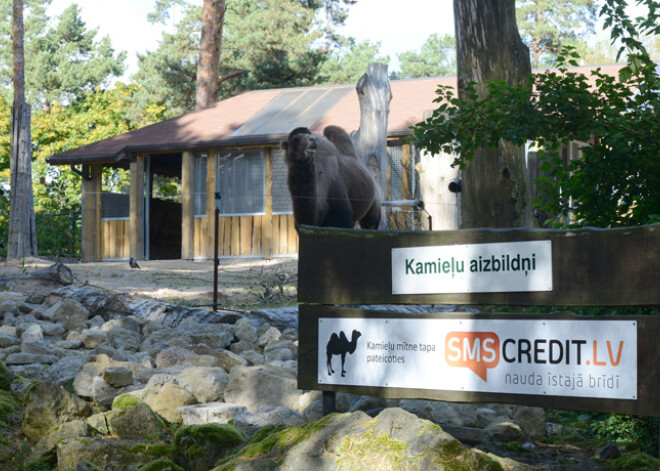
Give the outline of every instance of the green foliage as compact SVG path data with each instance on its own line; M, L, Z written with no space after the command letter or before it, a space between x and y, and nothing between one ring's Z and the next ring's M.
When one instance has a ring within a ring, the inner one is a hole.
M350 42L347 46L338 49L331 53L330 57L321 65L320 70L321 82L327 84L337 84L356 83L363 74L367 71L369 63L374 62L389 63L389 57L385 57L379 56L380 43L372 43L369 41L364 41L359 43Z
M596 8L594 0L575 0L568 2L561 0L517 0L516 5L516 14L518 27L523 40L530 49L532 68L554 66L554 61L562 46L571 45L575 46L578 39L592 32L596 21Z
M29 63L31 73L27 77L27 87L35 93L39 101L43 101L47 110L54 101L70 101L102 85L107 85L109 78L122 75L124 67L125 52L115 56L108 37L103 37L99 43L94 40L98 30L87 30L85 23L81 20L79 8L76 4L72 4L61 14L55 27L48 30L43 37L36 39L36 52Z
M441 151L459 155L455 163L462 165L472 157L477 149L497 146L501 139L520 146L530 141L543 150L545 161L540 169L545 173L537 182L542 197L535 204L551 217L550 222L557 227L589 225L601 227L624 226L646 224L657 220L660 213L660 130L658 126L660 107L660 80L654 64L636 37L629 38L636 30L628 28L630 20L619 15L618 20L626 23L619 30L619 39L630 48L630 65L622 70L618 80L597 69L587 76L568 67L577 65L578 55L572 47L564 47L558 58L559 70L531 75L530 82L534 89L512 87L502 82L488 82L486 97L478 96L475 83L467 84L465 101L459 101L450 87L439 87L437 101L440 105L430 119L416 126L415 134L420 146L434 153ZM572 141L582 142L582 157L565 165L559 154L560 148Z
M609 467L612 471L654 471L660 468L660 460L657 459L642 453L634 453L630 455L617 458L613 460Z
M398 54L401 71L396 76L396 78L404 79L456 75L456 46L454 36L446 34L442 36L438 34L433 34L427 38L423 45L420 52L409 51Z
M638 443L642 451L650 455L657 456L659 451L658 445L658 438L660 431L660 419L655 417L649 417L613 414L599 414L595 419L593 423L592 429L596 436L612 441L633 441Z

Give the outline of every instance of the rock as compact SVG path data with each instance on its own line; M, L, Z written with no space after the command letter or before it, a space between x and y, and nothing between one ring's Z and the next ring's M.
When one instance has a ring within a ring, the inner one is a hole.
M128 386L133 384L133 375L131 370L125 367L115 366L117 367L110 367L106 368L102 375L103 380L111 386L118 388Z
M114 327L106 331L106 340L115 348L135 352L138 350L141 342L141 337L139 333L133 330L130 330L119 327Z
M82 336L81 340L85 348L92 350L102 344L106 339L106 333L99 329L86 329L82 331Z
M86 363L83 366L75 378L73 384L74 391L77 395L85 397L93 397L93 382L95 377L100 376L106 368L112 364L111 359L106 355L101 354L93 357Z
M109 432L120 439L129 439L136 440L143 439L147 437L151 439L161 436L164 438L168 435L168 430L166 425L146 403L137 403L136 405L122 409L118 408L113 410L108 421L109 425Z
M156 368L164 368L172 366L219 366L219 363L217 359L211 356L205 355L198 355L187 348L175 346L163 350L156 355Z
M485 432L490 434L491 438L495 440L505 442L517 441L524 437L524 433L519 425L506 417L503 417L492 422L485 428Z
M248 362L245 358L232 352L228 350L223 350L217 353L217 357L220 368L221 367L226 371L231 371L234 367L239 366L246 366Z
M81 355L73 355L67 356L61 358L51 365L48 371L48 381L60 385L62 385L74 379L86 361L86 357Z
M278 341L273 341L267 344L264 349L264 358L266 363L270 363L278 361L282 361L297 360L298 348L294 342L290 340L276 340Z
M297 426L307 423L303 415L291 409L280 406L275 407L271 406L263 406L255 413L244 413L235 417L233 422L235 426L249 435L254 435L256 431L271 424L283 424L289 426Z
M55 322L61 322L66 331L70 331L85 328L85 322L89 319L90 315L89 311L79 302L74 299L67 298L56 304L44 313L44 317Z
M226 424L205 424L181 427L175 434L172 454L174 461L188 471L206 471L214 467L218 460L228 455L238 446L248 440L247 436L236 428Z
M249 344L256 344L258 337L257 330L250 319L244 317L238 320L234 325L234 335L239 341L243 341Z
M83 437L87 437L91 436L91 428L84 420L74 420L59 425L48 431L46 435L39 440L32 449L28 462L31 463L43 462L43 461L52 463L56 461L56 450L58 443L67 438Z
M199 404L181 407L179 409L184 424L188 425L212 423L227 423L237 417L248 413L247 407L220 402L210 402L212 403Z
M73 420L84 419L92 414L92 410L88 403L58 386L46 383L41 383L34 386L28 393L25 399L25 408L23 413L22 432L29 438L36 441L40 439L53 427Z
M140 387L131 385L119 388L113 386L105 382L101 376L97 376L93 378L92 389L93 399L100 404L109 407L117 396L137 389Z
M265 358L263 354L258 352L254 350L247 350L240 354L246 360L248 365L261 365L265 364Z
M26 342L38 340L42 340L44 338L43 331L40 325L36 324L31 324L21 335L21 341Z
M621 452L616 444L613 443L609 443L603 447L596 452L595 457L596 458L603 461L612 460L621 457Z
M160 447L157 443L128 441L105 438L71 438L63 440L58 446L57 453L57 459L58 469L77 469L78 462L91 464L104 471L124 471L128 469L135 469L139 466L149 463L160 457L157 453L162 453L163 443Z
M282 333L275 327L270 327L264 332L260 335L257 341L257 346L263 347L272 342L280 339Z
M399 401L399 407L412 413L421 418L426 419L443 426L447 424L458 426L463 426L464 422L454 406L452 404L441 401L403 399Z
M546 435L545 418L545 413L543 408L537 407L518 406L512 418L517 422L524 433L530 438L536 439L541 438Z
M49 365L55 363L58 359L55 355L41 354L37 354L25 353L19 352L21 353L14 353L9 355L5 360L5 365L22 365L45 364Z
M231 403L245 406L251 412L257 412L262 405L283 406L295 410L301 393L297 388L297 378L292 374L288 373L285 369L270 365L261 365L246 367L240 366L233 369L230 373L230 379L224 393L225 401Z
M173 384L165 384L162 388L156 395L151 398L145 398L145 402L158 414L170 423L181 423L183 420L181 414L178 410L181 407L198 403L192 393L181 387Z
M224 397L224 391L229 381L229 375L223 368L217 367L193 367L184 369L177 377L179 385L191 392L199 403L222 401Z
M8 333L2 332L0 332L0 348L4 348L16 345L19 345L21 341L19 338L14 335ZM15 333L15 328L14 331Z
M0 391L11 391L11 386L15 379L15 374L5 366L4 362L0 361Z
M238 355L242 355L245 352L254 349L255 347L254 345L249 343L245 341L240 340L237 342L233 343L229 346L229 350L234 353Z

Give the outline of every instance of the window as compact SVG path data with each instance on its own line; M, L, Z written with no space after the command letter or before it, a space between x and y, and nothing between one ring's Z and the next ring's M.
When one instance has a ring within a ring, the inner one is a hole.
M129 194L130 182L130 172L126 169L120 168L104 167L102 171L101 206L101 218L110 220L115 219L129 219L130 215L130 198Z
M263 214L265 210L265 150L261 148L249 149L224 150L216 153L217 160L216 187L221 194L220 209L220 215L252 215Z
M207 166L207 153L203 152L199 152L194 154L194 180L193 184L194 192L194 217L206 217L206 208L207 192L206 188Z
M273 214L289 214L293 212L291 199L287 184L287 167L284 159L285 151L279 147L271 149L272 175L272 208Z

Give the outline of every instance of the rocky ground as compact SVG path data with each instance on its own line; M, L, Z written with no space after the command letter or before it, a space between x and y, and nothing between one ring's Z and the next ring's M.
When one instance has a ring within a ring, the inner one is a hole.
M295 260L224 262L219 272L222 311L215 313L189 305L207 304L212 298L212 263L203 262L141 262L141 270L130 270L127 263L70 264L75 283L64 287L32 277L36 270L50 266L50 261L32 259L19 263L5 263L0 270L5 285L0 300L0 469L117 469L256 470L277 468L294 470L369 469L378 470L409 469L560 470L657 469L658 461L614 444L584 438L581 431L588 427L589 415L578 416L568 424L560 414L535 408L498 404L456 404L417 400L388 400L339 393L337 400L338 415L323 418L320 392L297 390L297 337L295 310L272 310L268 307L295 304Z

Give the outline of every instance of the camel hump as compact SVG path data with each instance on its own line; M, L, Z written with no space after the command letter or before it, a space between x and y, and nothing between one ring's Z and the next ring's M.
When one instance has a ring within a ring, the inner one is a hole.
M341 154L358 158L357 152L351 139L347 132L343 128L333 125L325 127L323 133L325 138L332 142L340 153Z

